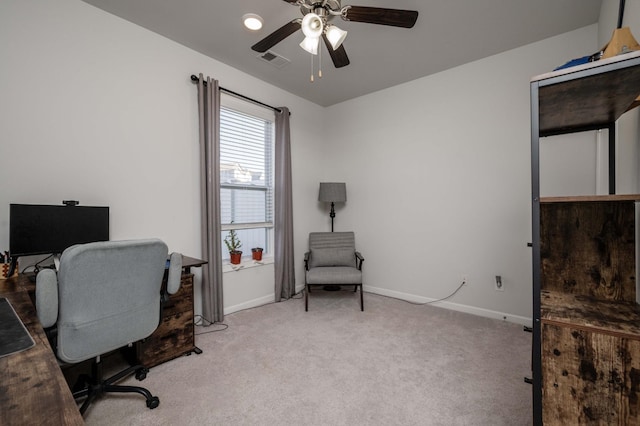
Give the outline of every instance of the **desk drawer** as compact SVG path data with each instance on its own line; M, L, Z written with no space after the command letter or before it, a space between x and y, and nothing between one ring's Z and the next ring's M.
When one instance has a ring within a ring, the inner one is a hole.
M194 339L193 313L189 312L184 312L169 316L164 318L162 323L154 333L144 341L138 343L137 352L138 362L149 368L187 353L193 350L195 344Z
M193 311L193 274L186 274L182 276L180 289L173 295L170 295L168 300L164 302L163 311L163 317L173 316L178 313L190 311Z

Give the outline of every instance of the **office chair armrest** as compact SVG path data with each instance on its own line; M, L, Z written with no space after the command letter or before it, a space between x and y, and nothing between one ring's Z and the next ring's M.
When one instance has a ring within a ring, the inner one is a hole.
M306 252L304 255L305 270L309 271L309 266L310 252Z
M38 317L43 327L46 328L50 327L56 324L58 316L58 289L57 276L55 271L51 269L44 269L37 274L36 281L36 309Z
M175 294L179 290L181 282L182 266L182 257L181 253L174 252L170 256L170 262L168 274L167 285L167 292L170 294Z
M360 271L362 268L362 264L364 261L364 259L360 252L356 251L355 253L356 259L356 266Z

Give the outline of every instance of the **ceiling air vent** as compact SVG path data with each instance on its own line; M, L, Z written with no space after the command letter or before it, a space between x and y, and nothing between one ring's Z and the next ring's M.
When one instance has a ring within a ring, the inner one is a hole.
M278 68L282 68L291 62L287 59L269 50L268 51L257 56L260 59Z

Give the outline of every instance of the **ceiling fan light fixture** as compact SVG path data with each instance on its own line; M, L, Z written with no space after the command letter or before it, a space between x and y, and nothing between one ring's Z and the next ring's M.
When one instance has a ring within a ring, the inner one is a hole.
M319 15L313 13L309 13L305 15L302 21L301 26L303 32L306 37L319 39L322 34L323 30L323 22Z
M250 30L256 31L261 29L263 25L263 19L259 15L251 13L246 13L248 14L243 15L242 20L245 27Z
M334 25L327 25L326 35L332 47L334 51L342 44L345 39L347 35L347 31L342 30Z
M316 55L318 54L319 42L319 38L315 37L311 37L307 36L300 44L300 48L301 47L306 51L312 54L312 55Z

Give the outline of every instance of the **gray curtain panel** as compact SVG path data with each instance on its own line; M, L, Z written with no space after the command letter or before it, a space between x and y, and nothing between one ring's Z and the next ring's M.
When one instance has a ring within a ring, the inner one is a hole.
M291 157L290 132L289 119L290 114L288 108L280 106L280 112L276 111L275 128L275 164L274 169L275 203L274 207L275 219L275 248L274 252L275 270L275 301L279 303L283 298L288 299L295 294L295 278L293 229L292 188Z
M203 74L199 74L198 90L200 159L201 221L201 238L202 258L208 262L202 269L202 315L208 321L203 321L204 325L208 322L220 322L224 320L222 267L221 244L220 213L219 163L220 155L219 127L220 119L220 94L218 81L208 77L204 79Z

